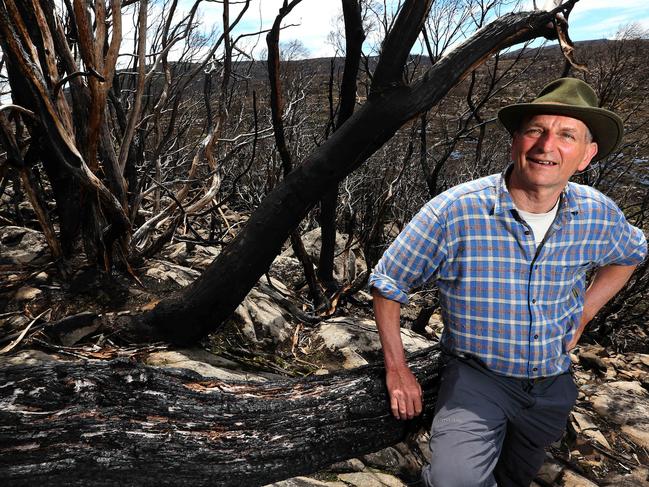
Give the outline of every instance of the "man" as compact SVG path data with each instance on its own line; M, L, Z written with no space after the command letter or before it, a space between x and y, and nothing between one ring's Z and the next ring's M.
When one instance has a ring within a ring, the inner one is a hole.
M528 486L544 461L544 448L560 438L578 392L569 372L569 350L575 346L589 321L622 288L646 254L646 239L640 230L630 225L618 207L608 198L590 187L569 182L570 176L611 153L622 140L622 122L616 114L598 107L597 96L589 85L577 79L565 78L549 83L532 103L510 105L499 111L499 119L512 135L511 164L501 175L493 175L452 188L426 204L385 253L370 277L376 318L385 357L387 387L394 417L407 420L421 412L421 389L405 361L399 329L400 303L407 303L407 290L435 279L439 292L444 331L441 340L445 363L431 431L432 462L421 473L425 484L439 487ZM586 273L597 268L586 290Z

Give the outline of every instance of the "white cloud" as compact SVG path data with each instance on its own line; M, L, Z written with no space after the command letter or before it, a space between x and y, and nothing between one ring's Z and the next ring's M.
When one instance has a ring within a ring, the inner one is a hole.
M309 51L311 57L329 56L333 54L333 48L326 43L329 32L334 29L335 20L342 13L341 2L332 0L323 1L303 0L285 18L282 25L295 25L282 31L280 38L284 41L299 39ZM252 0L240 24L239 33L270 29L283 3L283 0ZM204 3L201 9L206 28L213 25L222 26L222 5L215 3ZM234 20L243 7L239 4L233 4L230 9L230 19ZM257 47L257 55L265 46L265 41L263 35Z
M620 26L635 21L645 27L649 27L649 11L648 0L619 0L615 2L608 0L582 0L577 2L570 18L570 29L572 40L583 40L613 36ZM309 57L320 57L334 55L334 48L328 41L328 36L331 31L336 29L336 21L342 16L341 0L303 0L284 20L283 25L292 25L281 32L281 41L286 42L296 39L301 41L309 52ZM234 33L235 37L240 34L269 29L283 4L283 0L251 0L250 6ZM222 31L222 2L202 1L199 9L203 31ZM255 37L248 37L240 41L239 47L259 57L265 48L265 33ZM131 18L125 18L125 34L124 45L130 45L133 30ZM233 22L242 8L242 0L231 0L230 17ZM196 0L181 0L177 17L190 9ZM532 0L524 0L523 9L532 9ZM159 9L151 5L150 16L151 21ZM395 6L398 0L387 0L388 7ZM366 46L378 40L370 36L366 41ZM132 8L126 11L132 12L136 9ZM536 1L542 4L543 0Z
M581 40L613 37L620 27L632 23L637 23L645 28L649 27L649 8L646 0L628 0L613 2L609 0L590 0L578 2L570 16L570 32L574 40Z
M647 0L628 0L613 2L610 0L582 0L576 4L571 15L572 19L598 11L609 10L612 12L619 12L620 15L628 15L641 12L646 15L647 13Z

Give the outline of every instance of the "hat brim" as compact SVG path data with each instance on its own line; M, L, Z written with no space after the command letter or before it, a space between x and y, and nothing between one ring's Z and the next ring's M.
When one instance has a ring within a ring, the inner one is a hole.
M592 160L599 160L604 158L614 151L619 145L623 136L623 122L616 114L606 109L590 107L583 107L553 103L525 103L505 106L498 113L498 118L512 136L519 127L521 123L526 117L543 114L553 114L567 116L578 119L588 126L598 147L598 151Z

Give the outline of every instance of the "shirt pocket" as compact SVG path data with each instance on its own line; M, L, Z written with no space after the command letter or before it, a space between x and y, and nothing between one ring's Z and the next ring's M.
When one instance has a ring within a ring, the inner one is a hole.
M560 320L565 319L566 313L570 312L583 301L583 296L585 281L585 276L590 265L588 263L581 265L550 265L545 267L541 283L545 300L544 301L547 306L546 310L550 315L551 319L556 320Z

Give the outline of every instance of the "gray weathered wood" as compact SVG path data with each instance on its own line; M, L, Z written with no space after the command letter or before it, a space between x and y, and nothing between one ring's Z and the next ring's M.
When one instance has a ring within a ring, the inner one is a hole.
M0 365L0 477L2 485L175 485L254 486L316 471L338 461L381 449L398 442L430 417L436 396L439 352L434 347L411 358L410 363L425 391L425 416L409 422L398 422L390 415L382 363L340 373L297 380L284 380L261 384L231 383L207 379L187 370L155 368L123 359L106 362L57 362L34 365Z

